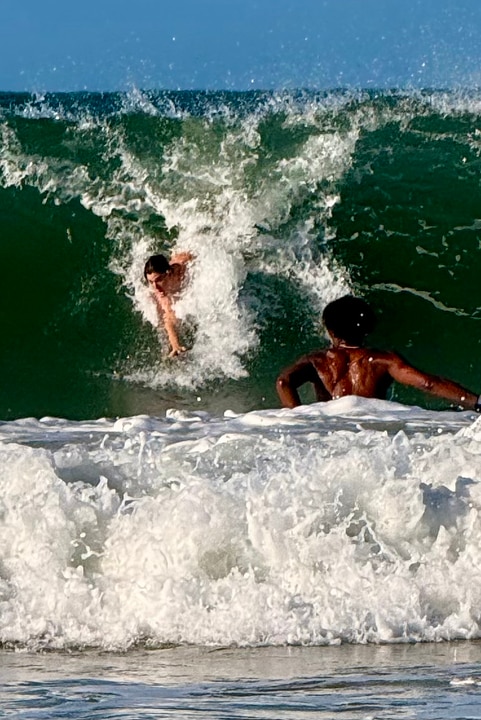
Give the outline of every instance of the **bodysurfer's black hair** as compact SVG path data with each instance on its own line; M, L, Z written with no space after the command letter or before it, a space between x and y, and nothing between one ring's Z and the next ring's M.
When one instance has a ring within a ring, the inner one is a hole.
M342 340L351 345L361 345L368 334L374 329L376 322L376 317L374 312L365 300L350 295L346 295L328 304L324 309L322 319L327 330L340 340Z
M144 278L146 279L148 274L155 273L166 273L170 268L169 262L165 256L161 254L150 256L145 264L144 271Z

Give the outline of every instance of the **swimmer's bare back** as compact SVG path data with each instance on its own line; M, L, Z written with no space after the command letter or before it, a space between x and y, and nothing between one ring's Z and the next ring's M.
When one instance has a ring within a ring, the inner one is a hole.
M359 347L336 346L326 350L314 352L302 357L293 365L282 372L277 381L277 389L283 405L287 407L294 407L300 404L297 388L308 382L313 383L318 401L330 400L348 395L355 395L363 397L385 399L388 390L393 381L416 388L446 399L461 407L474 408L478 397L452 381L422 372L411 366L396 353Z
M392 362L392 354L360 348L332 348L322 352L312 354L308 356L330 398L336 398L348 395L357 395L365 397L385 398L388 389L393 380L389 372Z

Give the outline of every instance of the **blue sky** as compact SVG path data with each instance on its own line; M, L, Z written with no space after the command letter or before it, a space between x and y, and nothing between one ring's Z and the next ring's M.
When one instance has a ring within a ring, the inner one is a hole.
M2 0L0 31L0 90L28 91L103 90L138 88L197 89L231 89L308 87L318 89L337 87L424 87L481 86L481 0L128 0Z

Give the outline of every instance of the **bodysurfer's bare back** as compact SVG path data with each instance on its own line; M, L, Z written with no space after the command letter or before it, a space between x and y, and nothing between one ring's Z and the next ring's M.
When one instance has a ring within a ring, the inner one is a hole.
M449 401L461 408L481 410L481 398L453 381L423 372L412 366L395 352L377 350L364 347L364 338L374 327L375 317L371 308L364 300L350 296L345 296L325 306L323 320L331 341L331 347L304 355L280 374L277 380L277 390L283 406L293 408L301 403L297 389L308 382L314 386L317 400L324 401L350 395L384 399L390 386L394 381L413 387Z

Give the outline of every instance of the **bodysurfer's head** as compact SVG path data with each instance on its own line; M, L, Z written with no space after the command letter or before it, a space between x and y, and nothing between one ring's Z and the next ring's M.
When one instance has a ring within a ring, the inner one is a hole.
M322 318L325 326L331 337L341 340L350 345L358 346L363 344L366 336L374 329L376 320L375 315L368 303L362 299L350 295L346 295L328 304L324 309Z
M164 255L158 254L150 257L145 264L144 269L144 277L151 289L160 293L165 293L168 288L169 275L171 274L172 267L167 259Z
M169 262L165 256L161 254L157 254L149 257L145 264L144 269L144 277L146 280L148 275L153 273L164 274L168 272L170 268Z

